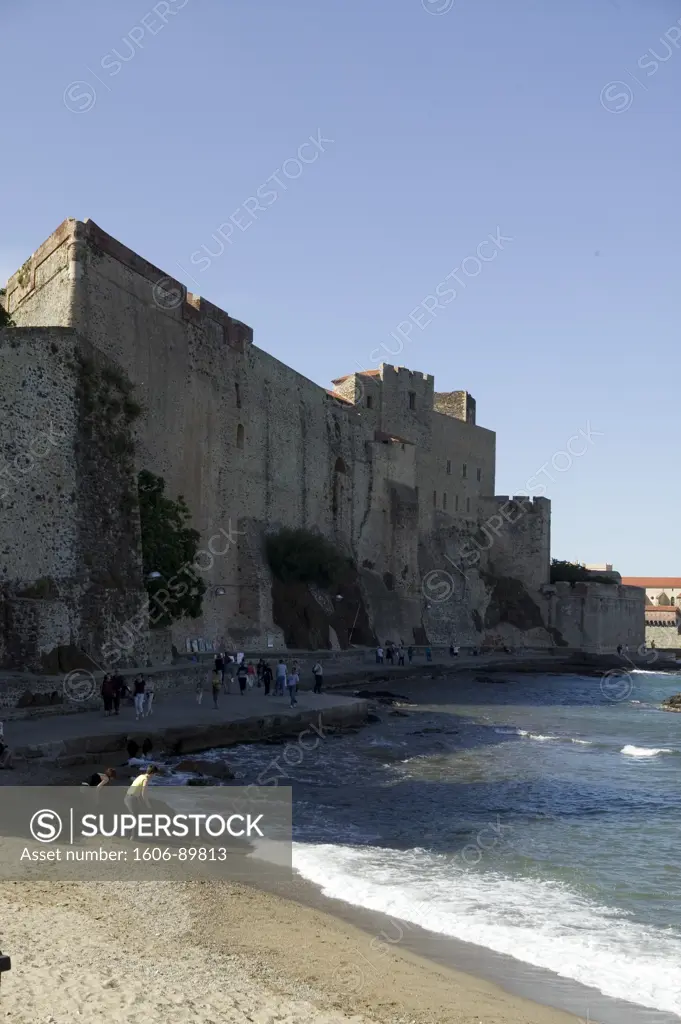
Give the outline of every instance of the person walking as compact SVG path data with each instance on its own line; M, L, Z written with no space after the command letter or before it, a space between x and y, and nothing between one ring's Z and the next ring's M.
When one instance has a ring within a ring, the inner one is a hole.
M218 702L221 686L222 684L220 675L218 671L214 670L212 674L211 683L213 702L214 709L218 709Z
M405 654L404 649L401 645L398 650L398 666L405 666Z
M196 684L195 691L197 704L201 705L203 697L204 687L202 678L198 678Z
M281 658L276 667L275 686L275 696L283 696L287 675L287 666Z
M376 664L383 664L384 658L384 649L379 645L376 649Z
M256 671L255 667L252 662L249 661L247 667L247 680L248 688L251 689L254 687L256 679Z
M117 673L112 676L112 688L113 694L112 703L114 714L119 716L120 710L121 699L124 687L124 679Z
M411 664L413 659L414 650L413 646L410 645L407 650L407 655L409 663Z
M428 662L432 662L432 652L430 647L428 646L425 651L426 655L426 661Z
M237 677L240 693L243 697L246 691L248 683L248 674L246 665L243 662L238 666Z
M233 683L234 679L232 674L235 663L235 657L231 655L227 654L224 658L223 692L228 695L231 693L231 684Z
M134 703L136 718L137 721L143 716L144 708L145 681L144 676L140 674L136 678L134 682Z
M290 698L290 706L293 707L297 706L297 689L299 678L297 671L292 671L290 675L287 677L286 684Z
M214 666L220 677L221 683L225 682L224 681L225 669L225 662L222 653L218 653L215 657L215 661Z
M262 681L264 688L264 695L266 696L270 695L270 691L273 675L272 670L268 662L263 662L262 675Z
M151 679L146 680L144 696L145 697L144 710L145 717L149 717L153 712L153 705L155 693L155 682Z
M106 674L103 679L101 687L101 692L104 708L105 718L111 715L113 711L114 689L112 677L110 674Z
M258 662L256 667L257 683L257 687L260 688L262 687L262 677L264 665L264 661L261 656Z
M315 682L314 685L313 692L320 695L322 691L323 675L323 669L320 661L317 661L313 667L313 673Z
M393 647L391 643L386 643L386 662L393 665L394 663Z

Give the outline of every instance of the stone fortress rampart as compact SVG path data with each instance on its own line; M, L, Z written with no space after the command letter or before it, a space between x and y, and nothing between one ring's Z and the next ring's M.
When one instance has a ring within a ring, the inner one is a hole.
M384 640L484 642L492 630L510 641L552 645L559 627L549 623L538 594L550 577L550 502L494 497L495 433L477 425L475 400L465 391L435 393L433 376L390 364L338 378L329 392L254 345L251 328L198 296L88 221L66 220L9 281L4 302L17 327L0 332L3 367L2 451L9 466L34 429L52 420L63 427L64 443L4 495L3 538L4 664L46 662L61 648L82 646L93 658L143 602L138 522L126 503L117 507L116 495L134 493L136 473L144 468L164 477L170 496L184 495L205 544L213 544L202 568L207 587L201 619L177 622L171 634L175 648L283 645L285 629L273 604L272 579L262 551L265 533L284 525L317 529L351 556L359 572L357 597L369 633ZM315 596L329 621L325 643L346 645L346 624L329 595ZM509 615L510 585L500 597L498 580L513 580L539 614ZM430 600L425 579L437 569L452 579L446 596ZM137 630L133 656L149 651L149 638ZM119 420L126 401L141 408L140 415ZM93 419L92 404L111 410Z

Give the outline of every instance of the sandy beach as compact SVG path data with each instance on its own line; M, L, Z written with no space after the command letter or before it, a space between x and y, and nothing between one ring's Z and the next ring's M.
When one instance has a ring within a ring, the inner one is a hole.
M491 984L432 963L402 950L390 950L381 957L380 968L357 973L357 949L366 949L370 937L344 921L276 895L229 883L51 883L3 883L0 887L0 948L12 956L13 966L0 987L0 1009L12 1024L71 1024L75 1019L126 1024L145 1019L168 1022L283 1024L389 1024L565 1024L575 1017L513 997Z

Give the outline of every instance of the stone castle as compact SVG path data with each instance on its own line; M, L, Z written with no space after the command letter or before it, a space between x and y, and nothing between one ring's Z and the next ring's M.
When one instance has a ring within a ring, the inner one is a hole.
M476 424L476 401L465 391L435 392L433 376L388 364L337 378L328 391L255 346L252 329L196 295L92 223L66 220L9 281L3 302L16 326L0 331L3 469L0 473L3 619L0 631L0 667L63 668L65 652L85 651L94 662L164 660L175 651L294 646L325 647L384 641L582 647L593 650L643 641L642 592L630 587L550 584L550 502L544 498L495 496L495 433ZM148 630L135 476L144 468L165 478L168 496L184 495L203 544L195 567L207 584L201 619L181 619L169 630ZM309 587L287 591L273 581L264 553L264 537L282 525L318 530L352 558L357 576L337 595Z

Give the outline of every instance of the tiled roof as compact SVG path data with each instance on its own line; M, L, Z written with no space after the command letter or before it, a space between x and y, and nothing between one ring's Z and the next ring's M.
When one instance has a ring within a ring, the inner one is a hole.
M681 578L673 577L622 577L622 584L625 585L647 588L666 589L664 588L677 589L681 589Z
M373 369L371 370L357 371L357 375L366 376L380 376L380 369ZM344 382L354 374L348 374L344 376L333 380L332 383L336 385Z

